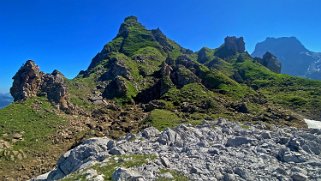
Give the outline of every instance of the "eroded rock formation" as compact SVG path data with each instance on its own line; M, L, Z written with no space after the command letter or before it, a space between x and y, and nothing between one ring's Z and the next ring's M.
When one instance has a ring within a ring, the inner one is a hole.
M125 96L128 88L127 89L126 83L123 77L118 76L108 84L103 94L103 98L104 97L108 99L112 99L112 98Z
M10 90L10 92L14 99L14 101L18 101L23 100L29 97L33 97L37 95L41 87L43 74L40 70L38 66L31 60L28 60L19 70L13 78L14 82L12 87Z
M225 39L225 43L224 44L227 49L231 51L237 53L235 52L243 53L245 50L245 44L243 38L243 37L238 38L234 36L230 37L226 37Z
M68 109L69 107L68 98L67 87L65 83L65 77L59 71L55 70L50 74L46 74L41 71L34 61L28 60L19 70L13 78L13 85L10 91L15 101L22 101L32 97L41 96L47 96L48 100L56 105L61 109Z
M271 53L270 52L266 52L261 60L260 58L257 59L259 63L266 67L272 71L276 73L281 73L281 62L277 59L278 58Z
M245 43L243 39L243 37L238 38L234 36L230 37L226 37L224 41L224 43L218 50L215 54L217 56L221 58L227 58L235 55L238 53L244 53L245 51Z

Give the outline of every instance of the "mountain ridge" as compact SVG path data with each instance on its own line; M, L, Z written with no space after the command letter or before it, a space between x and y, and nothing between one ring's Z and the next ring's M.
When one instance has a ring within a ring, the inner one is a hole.
M126 134L136 133L145 128L152 126L160 130L184 124L197 125L204 121L214 121L221 117L249 124L260 123L268 129L275 125L284 127L291 126L301 128L306 128L303 118L320 119L321 113L321 82L279 74L278 60L274 56L270 55L264 60L252 58L250 54L246 52L244 39L232 36L226 37L224 43L216 49L204 48L196 52L184 48L168 38L159 29L153 30L148 30L132 16L125 19L116 37L105 45L101 51L93 58L87 70L81 71L75 79L66 79L57 70L50 74L43 73L33 62L31 68L27 68L30 62L21 67L14 79L14 86L19 91L12 91L14 96L17 101L0 111L0 127L6 128L1 133L8 136L0 136L7 146L0 158L0 175L4 175L1 179L11 178L15 176L20 179L27 179L52 169L60 154L78 145L86 138L107 136L116 139ZM58 99L51 99L48 93L52 91L56 93ZM20 99L19 94L27 90L31 92ZM12 173L22 167L26 168L17 175ZM66 106L59 106L61 102L54 100L62 100ZM18 140L12 138L19 133ZM13 159L15 164L7 161ZM45 164L41 160L48 160ZM41 143L34 140L41 140Z
M281 60L281 61L284 66L282 72L291 75L298 76L315 79L319 80L321 79L320 68L321 53L315 52L309 50L295 37L290 37L270 38L270 37L265 40L257 44L252 54L253 57L261 57L268 51L272 53Z

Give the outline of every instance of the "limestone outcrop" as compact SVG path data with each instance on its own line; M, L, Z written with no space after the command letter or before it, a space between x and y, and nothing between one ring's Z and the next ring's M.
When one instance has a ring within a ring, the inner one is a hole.
M321 139L321 131L316 129L277 128L276 126L266 131L263 124L249 125L242 125L222 119L214 121L206 121L202 124L197 126L187 125L181 125L175 128L168 128L161 132L151 127L144 130L137 135L129 134L118 140L112 140L105 137L101 138L93 138L84 142L66 153L59 160L55 169L49 173L45 179L50 180L66 177L70 179L85 178L89 171L96 174L91 177L102 179L112 178L112 180L157 180L165 177L170 180L178 180L177 175L182 175L190 180L287 180L291 178L295 180L321 180L321 164L320 147ZM132 163L134 158L146 158L144 162L125 169L121 166ZM100 172L107 168L113 169L106 172ZM79 177L70 177L71 174ZM42 180L38 178L34 180Z
M28 60L18 71L13 78L13 85L10 91L15 101L22 101L32 97L41 96L46 96L50 102L56 105L61 109L68 109L70 106L68 102L68 96L67 87L65 83L65 78L63 74L56 70L54 70L51 74L47 74L43 73L33 60Z
M38 66L36 65L34 61L30 60L28 60L19 70L15 75L13 78L14 82L12 87L10 90L10 92L14 99L14 101L18 101L23 100L30 97L36 97L38 93L41 88L42 83L42 79L44 75L40 70Z

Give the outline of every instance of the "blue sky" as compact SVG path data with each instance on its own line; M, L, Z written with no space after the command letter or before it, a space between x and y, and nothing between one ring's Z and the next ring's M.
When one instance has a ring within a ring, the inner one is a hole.
M204 46L214 48L222 44L225 36L229 35L244 36L248 52L252 52L256 43L263 40L267 37L296 36L309 49L316 51L321 51L321 22L321 1L317 0L184 0L171 0L153 1L149 0L124 0L118 1L96 0L0 0L0 92L7 92L12 83L11 78L23 63L29 59L34 59L43 71L48 72L58 69L69 78L73 78L81 69L86 69L93 57L102 49L103 45L110 41L116 34L121 23L126 16L135 15L149 29L158 27L170 38L181 44L182 46L193 50L197 50Z

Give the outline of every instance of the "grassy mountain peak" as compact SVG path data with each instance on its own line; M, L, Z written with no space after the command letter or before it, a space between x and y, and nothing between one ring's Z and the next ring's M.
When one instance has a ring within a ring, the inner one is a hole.
M124 20L116 37L104 46L100 53L95 56L87 70L81 72L76 78L69 80L61 77L60 73L46 74L45 78L53 84L44 83L42 76L37 77L30 75L27 80L15 82L16 87L23 89L33 87L38 91L31 91L32 95L0 111L0 127L6 128L1 132L0 139L6 141L10 146L0 151L0 174L7 178L17 173L11 172L24 166L24 171L18 174L22 178L24 174L30 176L31 172L41 160L31 163L22 161L28 158L36 157L33 152L38 153L40 159L45 159L48 149L60 148L53 155L52 161L56 159L58 155L83 139L94 136L107 136L116 138L126 133L134 132L151 125L161 129L184 123L198 124L205 120L213 120L220 117L256 124L263 124L267 127L276 126L285 126L306 127L303 121L303 116L315 119L321 117L321 82L304 79L281 74L271 71L270 62L261 62L251 57L245 50L245 43L243 38L227 37L223 45L216 49L204 48L197 52L191 51L182 47L164 35L160 29L147 30L133 15ZM59 109L47 96L52 90L59 95L64 95L62 99L66 109ZM25 134L25 138L16 142L11 140L14 133ZM40 138L46 141L46 150L36 146L37 142ZM21 150L26 154L26 158L15 156L13 151ZM52 165L43 166L47 170L37 171L36 174L47 171ZM11 154L16 163L10 163ZM8 169L3 169L6 164Z

